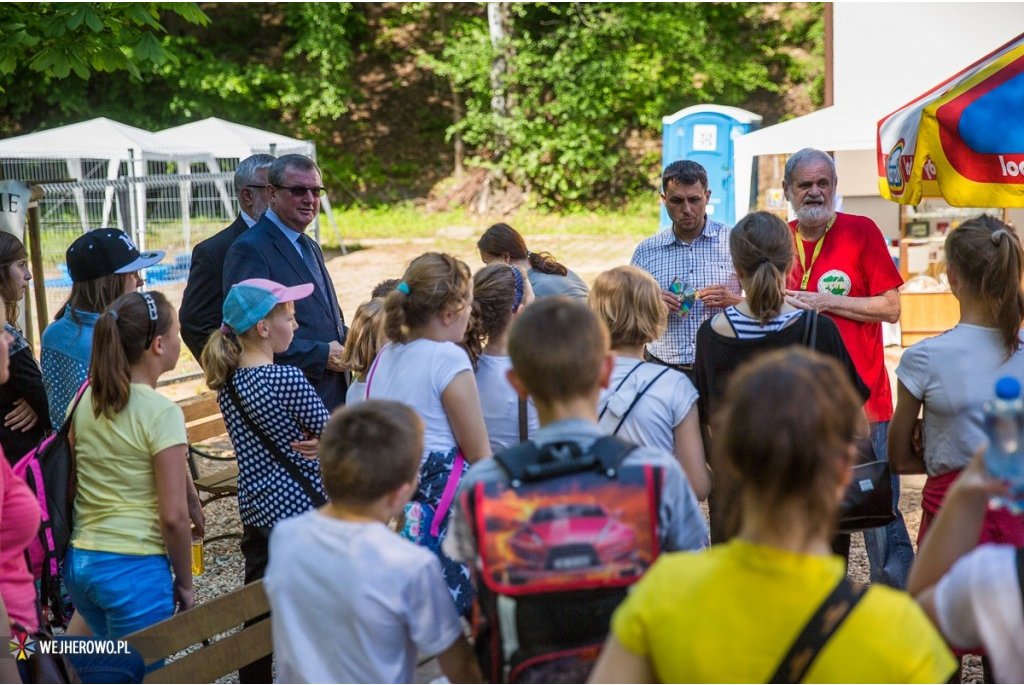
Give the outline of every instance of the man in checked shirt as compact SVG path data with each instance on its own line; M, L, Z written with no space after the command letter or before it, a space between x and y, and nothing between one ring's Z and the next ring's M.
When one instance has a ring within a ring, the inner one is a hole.
M647 346L646 359L680 370L693 382L693 369L696 333L702 322L724 309L741 301L741 287L733 266L729 245L730 228L709 218L705 212L710 195L705 167L693 161L680 160L667 165L662 176L662 201L672 222L672 226L641 242L635 251L630 263L649 272L662 288L662 298L669 312L668 328L661 338ZM688 285L697 291L692 303L685 298ZM679 293L673 291L672 284L677 278Z

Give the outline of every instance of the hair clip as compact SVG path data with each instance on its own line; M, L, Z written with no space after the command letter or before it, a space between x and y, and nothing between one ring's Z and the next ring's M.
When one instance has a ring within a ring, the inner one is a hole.
M396 289L406 295L410 295L410 289L408 285L405 281L401 281L396 287Z
M523 299L525 286L522 274L518 268L512 265L508 265L514 276L515 282L515 293L512 307L512 311L515 312L521 304Z
M222 322L219 328L223 335L229 335L233 332L226 322Z

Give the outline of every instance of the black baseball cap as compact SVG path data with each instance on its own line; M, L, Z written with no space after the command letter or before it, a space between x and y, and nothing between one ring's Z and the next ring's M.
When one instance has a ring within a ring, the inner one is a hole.
M165 255L165 251L152 251L141 253L128 235L119 229L102 228L86 232L74 241L66 252L66 260L69 274L73 282L83 282L110 275L129 273L147 268L161 261Z

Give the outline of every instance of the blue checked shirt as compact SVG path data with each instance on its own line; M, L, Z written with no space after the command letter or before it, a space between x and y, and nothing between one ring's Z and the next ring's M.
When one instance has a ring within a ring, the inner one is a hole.
M742 293L739 279L735 273L729 248L730 228L707 217L704 231L689 245L679 240L670 227L643 241L636 248L630 263L645 270L653 276L663 290L668 290L673 279L677 278L699 290L709 285L723 285L738 296ZM696 333L701 324L723 308L707 306L698 298L688 316L682 317L674 313L669 315L666 333L658 340L648 345L649 352L663 361L674 364L692 365L694 361Z

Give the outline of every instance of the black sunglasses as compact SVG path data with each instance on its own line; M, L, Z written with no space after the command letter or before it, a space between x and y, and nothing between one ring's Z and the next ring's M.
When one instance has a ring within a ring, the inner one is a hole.
M282 186L274 184L276 188L285 190L291 193L293 197L299 198L303 198L309 191L315 196L323 196L326 191L325 187L286 186Z

